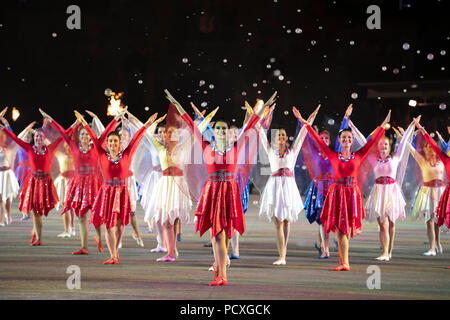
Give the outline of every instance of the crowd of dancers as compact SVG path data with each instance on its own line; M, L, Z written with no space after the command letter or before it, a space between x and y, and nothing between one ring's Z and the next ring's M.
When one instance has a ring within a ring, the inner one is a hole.
M246 113L242 129L231 125L224 119L213 119L217 109L205 116L191 103L195 116L194 120L166 89L165 94L170 102L167 114L159 118L155 112L144 124L126 109L115 117L105 128L94 113L86 111L93 118L90 125L77 110L75 123L66 130L44 111L40 110L44 118L43 126L33 130L34 122L16 137L4 116L6 109L0 113L0 227L11 223L11 202L19 194L19 207L24 219L33 218L30 246L41 246L43 219L54 208L60 208L64 219L64 232L58 237L69 237L75 234L74 221L78 217L81 245L72 255L88 255L89 223L94 225L97 250L103 252L102 224L110 256L103 264L119 264L119 253L125 226L131 223L134 238L140 247L144 246L139 230L136 212L137 201L142 206L149 229L156 229L157 247L151 252L165 252L159 262L174 262L178 254L176 244L181 235L181 227L190 222L190 211L195 210L195 231L201 235L210 230L214 261L211 268L215 276L210 286L228 285L227 268L230 258L239 259L239 236L245 232L245 215L248 205L250 182L260 191L259 215L274 223L278 256L273 265L285 265L291 223L296 221L303 209L309 222L319 225L319 259L330 258L329 232L336 233L340 263L333 271L349 271L349 239L361 233L363 220L378 221L382 253L376 260L387 261L392 259L396 220L405 218L407 198L412 199L411 214L424 217L430 248L424 255L433 256L443 252L439 229L443 224L450 228L450 177L449 148L440 135L441 149L420 123L420 117L414 118L406 130L395 128L395 143L384 133L391 114L366 138L351 121L352 105L347 108L333 149L330 134L327 130L317 132L312 126L320 106L305 120L294 106L292 110L298 122L297 134L291 139L284 128L270 129L277 92L265 103L259 102L253 108L246 103ZM304 204L299 190L304 184L306 192ZM53 180L55 157L57 161L57 177ZM229 256L229 243L233 250Z

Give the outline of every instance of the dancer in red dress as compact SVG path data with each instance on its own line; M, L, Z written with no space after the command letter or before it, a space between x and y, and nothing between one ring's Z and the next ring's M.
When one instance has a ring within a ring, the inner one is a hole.
M61 214L73 209L79 219L81 238L81 248L73 252L73 254L88 254L88 223L87 212L92 209L97 192L102 184L101 175L99 165L97 149L92 147L92 142L86 130L80 126L76 129L77 135L75 140L67 135L62 127L47 114L40 109L43 116L48 119L50 124L64 139L71 149L74 161L75 175L71 177L67 185L66 197ZM107 134L115 129L117 122L116 118L104 131L98 140L101 145L106 139ZM96 228L97 235L95 239L98 251L103 252L101 238L101 228Z
M93 223L95 228L99 228L104 223L106 227L106 240L111 257L103 263L106 264L118 264L119 253L118 246L122 238L124 226L128 224L130 219L131 205L128 187L128 179L131 162L134 154L147 128L155 121L157 114L152 115L145 125L134 135L128 146L125 150L121 151L121 146L120 135L116 132L110 132L107 136L107 152L102 146L96 135L84 119L82 115L75 111L76 116L90 136L94 147L97 151L104 179L103 183L98 191L91 211L92 211L90 222ZM121 112L112 122L114 126L117 122L117 119L123 115ZM158 124L164 117L157 120Z
M58 197L53 182L51 174L51 168L55 153L63 141L63 137L57 138L54 142L47 146L44 144L45 135L42 129L36 129L34 133L34 145L27 143L16 137L16 135L2 125L0 125L1 129L22 148L27 152L31 169L26 178L21 188L19 210L27 214L33 211L33 228L31 232L32 237L30 243L33 247L42 245L41 239L42 233L42 215L47 216L49 211L53 209L58 201ZM66 134L70 134L73 130L73 126L66 130Z
M197 222L196 231L200 231L201 237L208 229L212 229L211 237L214 243L213 247L215 260L213 267L215 268L214 281L210 283L211 286L228 285L226 272L227 252L227 242L232 236L235 228L241 235L245 230L245 225L240 188L235 178L238 156L244 149L248 139L250 130L255 126L264 112L266 107L274 102L276 92L259 111L256 116L251 109L247 111L253 114L240 138L231 145L227 147L225 130L217 130L217 126L224 127L227 123L220 121L215 121L215 132L216 144L212 146L209 141L203 140L200 132L194 122L177 101L165 90L168 99L177 109L183 119L188 125L196 140L201 146L209 177L203 187L196 211Z
M390 112L380 127L376 129L371 138L363 147L356 152L352 153L350 149L353 142L353 135L350 129L341 130L339 134L339 141L341 145L341 152L336 152L329 148L307 121L300 116L299 120L306 125L307 130L320 148L330 161L333 169L334 179L334 183L330 185L328 192L325 199L320 220L324 225L325 232L336 231L337 229L340 260L340 265L332 270L335 271L349 271L350 269L348 258L348 246L349 236L353 237L354 233L358 235L362 232L362 221L365 217L362 192L357 182L361 164L369 154L372 149L384 135L384 126L390 119Z

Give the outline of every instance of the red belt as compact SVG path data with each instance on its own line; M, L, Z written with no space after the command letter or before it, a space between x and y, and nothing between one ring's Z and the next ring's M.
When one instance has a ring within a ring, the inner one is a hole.
M177 167L168 167L168 168L162 171L164 177L165 176L183 176L183 171Z
M443 181L438 179L434 179L436 180L427 181L429 182L424 182L424 186L429 187L444 187L445 185Z
M326 173L323 173L314 177L314 180L317 181L327 181L332 180L332 174L328 172L324 172Z
M284 176L291 177L293 176L291 170L290 172L289 168L280 168L277 172L273 173L272 172L272 176Z
M10 167L6 166L2 166L1 168L0 166L0 171L5 171L10 170Z
M338 184L336 185L350 186L356 186L356 179L353 177L344 177L346 178L334 179L334 183Z
M209 175L209 180L211 180L217 182L222 182L234 180L234 173L229 171L223 170L219 170Z
M396 182L396 180L388 176L383 176L376 179L376 184L384 184L382 185L388 184L392 184Z

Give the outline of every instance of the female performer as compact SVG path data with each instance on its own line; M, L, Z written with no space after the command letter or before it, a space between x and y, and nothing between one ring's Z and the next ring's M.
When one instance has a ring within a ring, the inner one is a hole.
M42 234L42 215L47 216L49 211L53 209L58 201L58 196L56 192L51 174L51 168L55 153L58 148L63 141L62 136L48 146L44 144L45 135L42 129L36 129L34 133L34 144L29 144L18 138L1 124L0 128L23 149L27 151L28 156L30 163L31 171L25 180L20 193L20 199L19 210L27 214L33 210L33 228L31 231L31 236L30 244L33 246L42 246L41 238ZM72 126L65 132L69 135L73 130Z
M322 140L310 124L299 115L299 119L305 124L308 131L324 154L328 157L333 167L334 183L330 186L325 199L321 217L321 221L324 225L325 232L333 231L337 230L340 259L340 263L338 267L333 268L333 271L349 271L350 267L348 257L348 246L349 236L353 237L354 233L360 234L362 230L362 221L365 216L362 193L357 184L357 180L361 164L368 155L370 151L382 137L384 133L384 125L390 120L390 112L380 127L377 128L369 142L356 152L351 152L351 147L353 143L353 135L350 129L344 129L339 134L339 140L341 147L341 152L336 152L330 149Z
M165 90L168 99L177 109L182 118L187 124L202 149L209 177L203 188L196 211L197 220L196 225L196 231L200 231L200 236L212 227L212 238L215 261L213 265L215 269L214 274L214 281L210 283L211 286L228 285L226 270L227 252L227 240L231 238L235 228L241 235L245 230L245 224L242 205L240 188L235 178L238 157L245 148L250 130L254 127L265 110L266 105L273 103L276 93L268 101L259 112L250 119L241 136L231 146L227 146L226 133L228 126L226 122L216 121L214 129L216 142L214 146L203 139L201 134L194 122L177 101ZM248 183L243 178L242 182ZM251 109L247 111L253 113Z
M75 111L76 116L88 133L98 154L104 180L98 192L93 205L90 222L93 223L96 229L105 223L106 229L106 240L111 257L103 263L106 264L118 264L119 255L118 246L122 238L124 226L129 223L131 209L131 205L128 184L129 170L133 156L147 128L155 121L157 114L152 115L147 122L133 137L128 146L125 150L121 150L121 141L120 136L116 131L110 132L107 136L107 151L103 149L101 141L98 140L96 135L84 119L82 115ZM115 124L124 113L120 113L112 122ZM156 123L163 120L161 117Z
M299 213L303 210L303 205L301 197L294 178L294 169L297 158L307 132L305 128L302 128L296 138L291 148L287 146L288 137L285 129L279 129L272 135L275 139L272 147L268 140L265 132L262 127L259 127L259 135L263 148L269 159L271 172L271 175L268 180L261 195L259 216L266 214L269 220L274 223L276 231L276 240L279 256L273 265L286 265L286 259L287 247L291 223L296 221ZM308 119L308 122L314 118L320 107L320 105L311 115ZM298 118L300 115L295 107L293 107L294 115Z
M372 222L376 219L380 228L379 237L382 249L382 255L375 260L388 261L392 258L392 253L395 235L395 223L398 218L405 219L405 208L406 202L402 193L402 186L408 159L407 145L411 142L415 127L414 122L412 122L403 136L394 155L391 154L391 143L388 136L378 142L378 152L377 156L369 156L368 159L371 163L374 169L375 183L366 202L365 208L368 220ZM350 120L349 125L358 141L363 145L367 143L366 139Z

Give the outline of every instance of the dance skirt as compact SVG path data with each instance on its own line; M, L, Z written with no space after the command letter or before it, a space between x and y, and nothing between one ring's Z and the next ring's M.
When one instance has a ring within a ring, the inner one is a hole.
M95 175L81 175L77 174L72 178L68 182L66 195L62 212L63 213L69 210L73 209L77 217L81 217L85 215L88 210L92 209L98 191L102 185L102 181L99 176Z
M66 196L67 188L70 178L66 177L62 175L59 175L54 181L55 188L58 196L59 200L55 207L56 210L59 210L59 207L64 205L65 200Z
M143 180L141 184L141 187L138 194L141 196L140 203L146 213L149 208L151 203L150 202L153 193L155 192L157 183L162 176L162 175L161 171L158 171L154 170L156 171L151 171L150 174L146 175Z
M405 208L406 203L400 188L397 183L381 184L375 183L366 202L365 208L367 215L367 219L371 222L379 218L382 224L387 216L391 222L395 222L398 218L405 219L406 215Z
M136 212L136 206L138 199L138 193L136 181L134 175L131 175L128 179L128 186L130 194L130 197L132 212Z
M328 185L326 190L322 187L320 188L326 192L320 192L316 185L317 183L322 184L326 183L323 181L317 181L316 184L313 180L308 187L307 191L306 191L304 208L305 210L305 216L310 223L316 222L321 225L320 217L322 210L325 197L328 190Z
M269 221L272 221L273 217L276 217L281 222L285 220L292 222L296 221L298 219L298 215L304 208L302 200L298 189L294 177L290 176L270 176L261 196L259 216L265 213Z
M11 201L18 195L19 191L20 188L16 177L14 173L11 169L7 169L9 170L0 170L0 195L2 196L2 200L5 201L9 199Z
M248 208L249 196L249 183L251 182L248 182L244 191L241 195L241 199L243 208L244 215L245 214Z
M162 176L158 181L155 188L152 191L151 197L146 211L144 220L148 221L153 217L156 222L159 221L163 224L167 222L174 225L174 221L178 218L183 225L189 223L189 216L192 206L192 202L188 195L188 186L183 176Z
M224 230L227 237L231 239L235 229L242 235L245 230L245 222L239 186L236 180L232 179L225 181L214 181L210 179L206 181L202 191L196 212L196 232L199 231L201 237L207 230L212 229L212 238Z
M413 216L417 217L421 215L424 217L425 222L429 221L430 219L434 218L437 224L437 216L435 213L438 207L439 200L444 193L445 187L431 187L423 185L420 188L414 201L414 203L411 211Z
M441 196L436 210L437 222L438 225L441 226L444 224L450 229L450 185L447 185L447 186Z
M105 224L106 228L109 229L116 226L118 221L120 220L122 226L129 224L131 208L130 194L128 188L128 179L124 180L118 180L113 183L109 183L108 181L104 181L97 193L92 209L92 215L91 213L90 223L93 223L95 228L99 228L103 224Z
M19 210L25 213L29 213L33 211L41 216L43 215L47 216L49 211L53 209L59 200L51 175L47 173L39 171L40 172L30 172L24 180L20 195L20 199Z
M333 183L329 189L324 202L322 213L320 219L324 226L324 231L327 233L331 231L335 233L338 228L343 234L352 236L353 238L355 231L358 236L362 231L362 222L365 216L362 193L356 183L345 185Z

